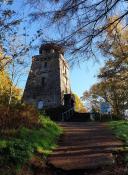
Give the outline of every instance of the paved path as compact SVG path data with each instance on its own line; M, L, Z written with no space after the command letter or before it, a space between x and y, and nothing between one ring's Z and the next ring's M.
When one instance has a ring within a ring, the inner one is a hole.
M113 135L111 130L106 126L106 123L92 122L84 123L80 122L68 123L64 122L59 124L64 128L64 134L59 142L59 147L54 150L52 154L48 157L48 164L63 170L88 169L96 168L107 165L111 165L114 163L114 159L113 152L117 151L119 149L123 146L123 143L119 140Z

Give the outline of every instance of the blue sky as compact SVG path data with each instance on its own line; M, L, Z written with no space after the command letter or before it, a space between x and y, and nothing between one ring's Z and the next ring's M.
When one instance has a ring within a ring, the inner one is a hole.
M96 62L96 61L91 59L88 61L83 62L79 65L76 64L73 68L70 69L70 78L72 91L81 97L84 91L89 89L96 81L97 83L97 77L96 77L99 72L99 68L103 66L103 62L104 58L99 54L101 53L97 53L97 58L98 56L100 62ZM48 30L44 28L43 19L41 19L41 20L35 23L31 22L29 26L27 27L27 31L28 33L33 35L35 31L36 30L41 27L43 29L44 29L45 36L48 37L57 38L58 36L58 34L54 31L53 33L53 29L50 29ZM28 10L30 13L31 9L31 8L23 6L23 1L20 1L20 4L19 1L20 0L15 0L14 2L13 9L17 10L15 11L20 11L20 16L22 17L27 16ZM23 89L25 85L26 84L27 74L23 77L19 84ZM37 50L31 52L28 58L27 56L26 59L29 59L29 67L31 63L31 59L32 55L37 55L38 53L38 47ZM39 46L40 48L40 43ZM24 23L23 25L25 25Z
M80 67L77 65L76 65L72 68L71 68L70 72L70 76L72 91L81 97L83 93L85 90L89 90L89 89L94 83L98 81L96 76L99 72L100 67L104 66L103 65L103 61L101 62L90 61L86 61L80 65ZM103 59L102 57L99 58Z

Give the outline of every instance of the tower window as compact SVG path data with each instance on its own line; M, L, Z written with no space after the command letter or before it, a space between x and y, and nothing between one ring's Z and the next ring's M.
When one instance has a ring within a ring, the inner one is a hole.
M44 63L44 68L47 68L47 62Z
M49 49L45 49L45 52L48 53L49 53Z
M46 78L44 77L42 77L42 82L41 83L44 88L45 84Z

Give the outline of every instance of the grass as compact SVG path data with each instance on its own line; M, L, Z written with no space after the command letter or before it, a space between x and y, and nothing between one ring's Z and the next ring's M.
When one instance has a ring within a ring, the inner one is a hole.
M117 137L124 141L127 146L128 144L128 121L120 120L118 121L111 121L109 124L110 126L113 130Z
M38 128L34 128L30 129L23 127L17 130L10 131L11 134L7 136L3 135L4 136L0 137L0 168L6 165L12 167L10 166L15 166L15 169L19 169L21 167L34 156L36 156L38 154L43 154L43 156L47 156L52 150L52 149L56 147L57 140L60 135L62 132L61 128L55 123L48 118L48 117L40 115L39 117L40 121L40 123L42 127ZM0 171L0 175L4 175L4 173ZM12 174L9 172L10 174L5 173L8 175L11 175Z
M125 144L124 151L125 149L126 153L124 157L124 160L127 164L128 162L128 152L127 154L128 148L128 121L122 120L118 120L120 121L113 121L109 122L109 125L112 129L117 137L122 140Z

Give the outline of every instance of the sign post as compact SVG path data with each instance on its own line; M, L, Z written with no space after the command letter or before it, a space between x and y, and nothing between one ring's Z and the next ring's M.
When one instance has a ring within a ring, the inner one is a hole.
M39 101L38 104L38 109L41 110L42 109L44 105L43 101Z
M100 117L102 113L103 114L110 114L111 119L112 119L111 112L111 108L110 104L106 102L102 102L100 105Z

